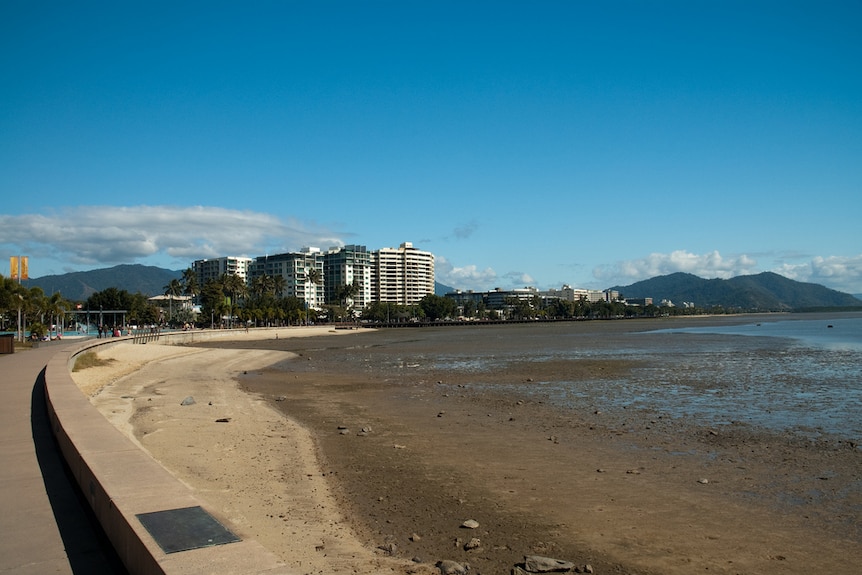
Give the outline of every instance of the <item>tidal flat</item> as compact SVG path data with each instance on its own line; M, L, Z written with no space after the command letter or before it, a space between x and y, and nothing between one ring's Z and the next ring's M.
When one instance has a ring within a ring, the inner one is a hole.
M679 329L738 325L796 318L784 315L578 322L492 326L364 330L346 337L266 340L236 344L255 349L283 349L297 354L297 358L242 375L240 384L310 430L316 439L323 473L360 536L373 548L394 544L398 555L432 563L444 559L468 563L479 573L503 573L532 553L591 565L599 572L638 573L805 573L814 565L834 573L853 573L861 563L862 453L859 448L859 357L852 351L828 351L782 337L683 332ZM821 367L835 364L836 357L843 358L830 381ZM817 396L838 396L824 414ZM468 532L460 525L473 518L480 526ZM482 545L464 549L473 537ZM807 375L798 365L814 366Z

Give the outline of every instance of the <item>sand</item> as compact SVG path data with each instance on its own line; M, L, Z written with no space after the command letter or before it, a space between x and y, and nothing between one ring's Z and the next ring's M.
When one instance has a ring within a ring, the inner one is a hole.
M312 352L293 355L269 333L251 334L238 349L121 345L99 354L121 360L112 366L85 370L73 375L103 413L216 509L242 535L255 538L302 573L436 573L433 564L444 559L472 565L474 573L506 573L526 555L539 554L591 565L596 573L856 573L862 561L859 528L859 450L829 444L803 445L741 429L720 432L653 419L613 421L601 413L569 414L518 398L474 393L444 373L405 377L395 393L391 382L371 380L348 365L320 362ZM626 369L626 365L598 363L578 366L588 375ZM500 374L522 382L542 375L532 371ZM346 335L353 332L296 330L289 335ZM475 530L460 526L468 518L479 522ZM188 395L196 398L194 406L179 405ZM572 366L548 365L545 370L568 369ZM478 548L464 548L475 537Z
M257 369L293 357L289 352L210 349L152 344L118 344L96 354L110 364L74 372L72 377L100 411L126 435L198 494L239 537L256 539L299 573L349 573L356 574L397 573L438 573L429 566L417 566L412 561L387 557L382 551L364 547L341 512L320 469L314 439L306 429L280 414L272 405L257 396L240 391L236 378L244 371ZM350 333L318 328L278 330L281 338ZM237 332L237 339L274 338L274 331L252 331L248 334ZM188 397L195 398L192 405L180 405Z

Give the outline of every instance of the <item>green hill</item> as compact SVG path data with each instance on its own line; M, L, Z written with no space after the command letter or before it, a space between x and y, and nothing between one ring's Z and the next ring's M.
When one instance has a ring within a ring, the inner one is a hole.
M46 276L31 279L26 282L27 287L40 287L48 296L59 291L63 297L72 301L85 301L94 293L99 292L111 287L127 291L133 294L140 293L147 296L164 295L165 287L172 279L181 279L183 271L174 271L152 266L136 265L119 265L114 267L88 271Z
M701 309L716 306L747 311L788 311L809 308L855 307L862 306L862 301L849 294L830 289L818 284L799 282L771 272L766 272L754 275L739 276L729 279L704 279L688 273L676 273L657 277L625 286L612 287L627 298L642 298L651 297L657 306L663 300L671 300L676 306L685 302L691 302Z

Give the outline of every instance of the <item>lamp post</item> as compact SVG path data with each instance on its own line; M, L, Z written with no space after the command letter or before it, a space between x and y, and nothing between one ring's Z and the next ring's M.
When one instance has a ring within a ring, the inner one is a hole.
M21 294L17 294L19 299L18 312L18 332L19 342L24 342L23 336L22 313L23 297Z

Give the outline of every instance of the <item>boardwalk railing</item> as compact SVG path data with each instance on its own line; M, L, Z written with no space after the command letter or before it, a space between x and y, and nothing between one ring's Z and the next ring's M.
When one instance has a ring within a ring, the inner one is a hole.
M161 333L160 329L156 327L151 328L145 328L132 330L133 343L138 344L142 344L159 340Z

